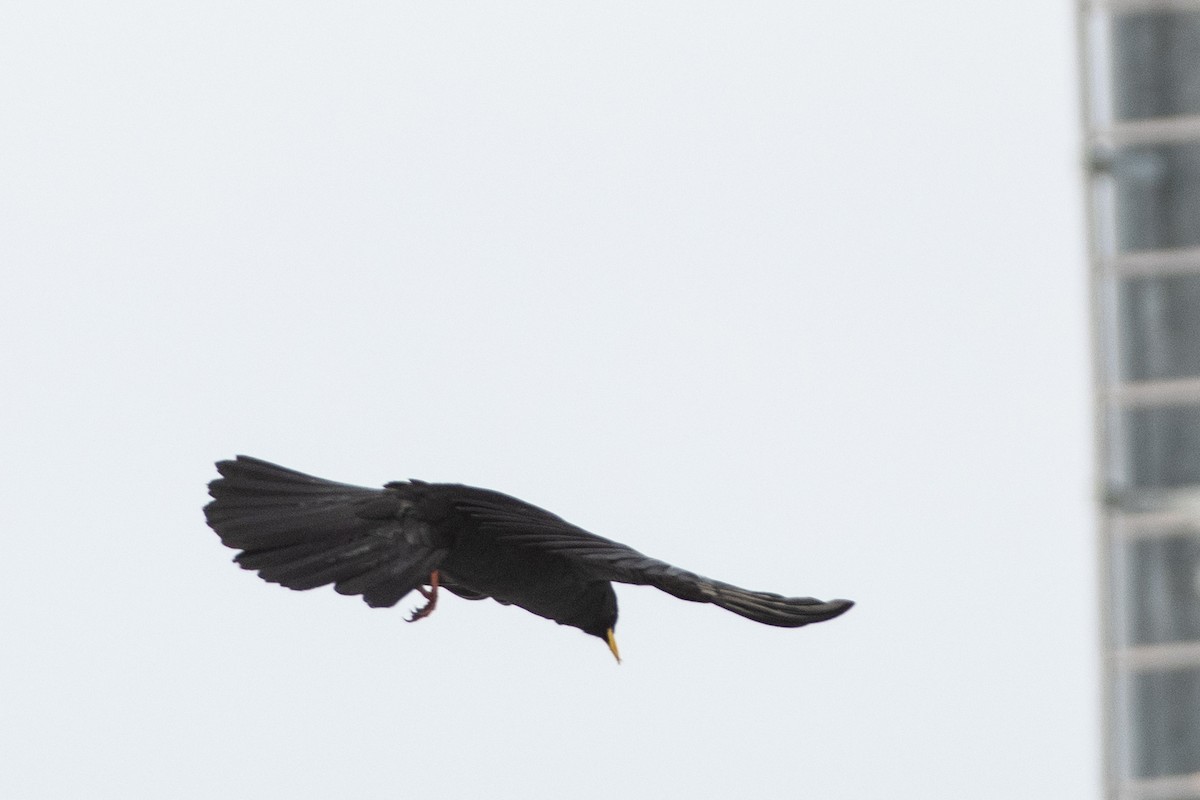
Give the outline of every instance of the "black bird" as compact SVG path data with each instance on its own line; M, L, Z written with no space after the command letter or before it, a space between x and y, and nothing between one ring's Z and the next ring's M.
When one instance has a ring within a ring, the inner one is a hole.
M414 480L388 483L380 490L324 480L246 456L216 463L221 477L208 485L213 500L204 509L208 523L225 545L242 551L234 561L267 581L300 591L332 583L339 594L360 595L370 607L390 607L415 589L427 600L408 620L422 619L435 609L439 586L463 598L476 600L490 597L601 638L620 662L614 631L619 611L611 582L652 586L687 601L712 603L751 620L780 627L797 627L834 618L854 605L848 600L821 601L746 590L688 572L586 531L546 511L499 492L455 484L437 484Z

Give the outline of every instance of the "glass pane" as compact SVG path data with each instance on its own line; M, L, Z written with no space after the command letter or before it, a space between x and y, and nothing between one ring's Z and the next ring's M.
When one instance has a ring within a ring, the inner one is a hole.
M1116 15L1113 21L1114 110L1118 119L1135 119L1200 113L1200 12L1141 12Z
M1187 247L1200 245L1200 142L1183 142L1166 144L1119 147L1113 154L1111 167L1115 185L1117 244L1122 251Z
M1180 275L1176 276L1127 279L1121 282L1118 294L1121 336L1120 341L1121 375L1124 380L1144 381L1200 376L1200 275Z
M1200 725L1195 724L1200 718L1200 670L1191 670L1133 673L1126 677L1131 716L1135 723L1130 733L1130 758L1133 777L1140 778L1185 774L1200 771Z
M1182 535L1128 539L1118 545L1121 551L1115 561L1119 573L1116 577L1120 600L1121 644L1144 645L1186 641L1200 641L1200 535Z
M1119 414L1117 420L1122 426L1121 435L1114 437L1113 442L1125 442L1126 453L1113 453L1111 457L1118 463L1126 464L1125 485L1130 488L1174 488L1200 483L1200 406L1182 406L1154 407L1128 409Z

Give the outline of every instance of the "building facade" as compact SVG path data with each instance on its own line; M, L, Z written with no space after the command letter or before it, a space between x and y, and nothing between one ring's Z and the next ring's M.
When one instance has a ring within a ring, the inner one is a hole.
M1151 798L1200 799L1200 0L1093 0L1082 5L1081 20L1093 305L1103 597L1107 795L1114 799Z

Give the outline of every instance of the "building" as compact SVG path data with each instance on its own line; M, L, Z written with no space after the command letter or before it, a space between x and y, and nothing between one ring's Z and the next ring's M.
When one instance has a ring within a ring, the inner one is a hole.
M1108 798L1200 798L1200 0L1084 0L1081 16L1095 348L1102 580L1106 606L1103 620L1107 790Z

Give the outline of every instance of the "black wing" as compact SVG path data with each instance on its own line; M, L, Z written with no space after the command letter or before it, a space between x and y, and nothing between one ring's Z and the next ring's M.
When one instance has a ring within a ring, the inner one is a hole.
M257 571L262 579L301 591L332 583L338 593L361 595L370 607L389 607L427 580L449 552L435 528L407 512L411 506L399 493L327 481L243 455L234 460L218 462L217 468L222 477L208 485L213 500L204 509L208 523L227 546L243 550L234 560L245 569Z
M631 584L652 586L679 598L693 602L710 603L757 622L782 627L797 627L834 618L852 607L852 601L838 599L825 602L810 597L785 597L778 594L748 590L698 575L645 555L625 545L593 534L539 508L499 493L478 490L454 503L456 507L473 517L483 530L489 531L497 541L560 555L571 560L599 579Z

